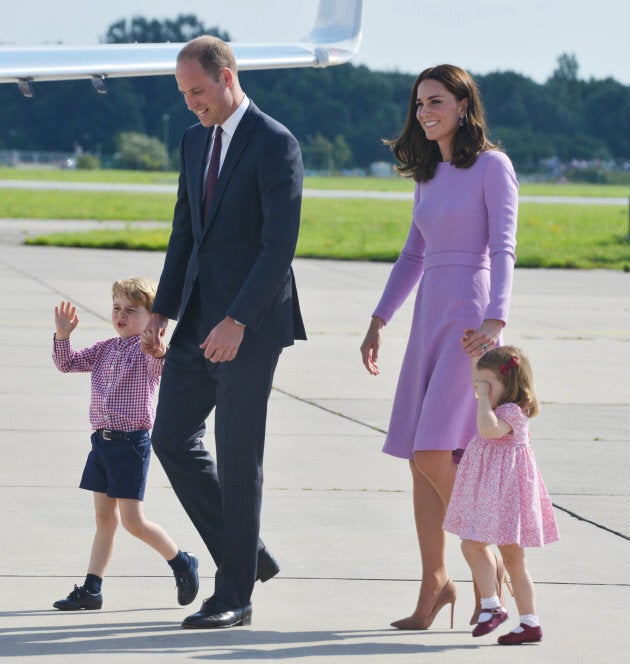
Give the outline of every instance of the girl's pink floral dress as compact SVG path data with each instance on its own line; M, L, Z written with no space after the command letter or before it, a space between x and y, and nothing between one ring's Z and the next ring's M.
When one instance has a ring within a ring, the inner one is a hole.
M523 547L539 547L558 540L559 536L551 502L544 483L536 465L534 454L529 441L529 419L516 403L508 403L498 406L495 412L497 417L509 423L513 431L498 439L488 439L478 435L471 440L458 467L455 484L444 522L444 529L466 539L481 542L502 545L516 543Z

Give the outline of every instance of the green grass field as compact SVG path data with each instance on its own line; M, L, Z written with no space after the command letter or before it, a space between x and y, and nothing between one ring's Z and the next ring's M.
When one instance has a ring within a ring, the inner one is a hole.
M164 250L168 239L174 196L170 194L0 189L0 217L13 218L119 220L132 222L165 221L164 228L143 229L140 223L124 229L69 233L56 233L29 240L30 243L86 247ZM630 271L630 243L628 239L628 210L626 206L520 203L517 261L518 267L603 268ZM297 255L304 257L388 261L395 260L405 239L410 220L411 206L407 201L305 198L303 202L302 225ZM43 172L0 169L0 178L17 179L16 174L28 175L28 179L63 179L73 181L103 181L100 177L107 173L110 182L158 184L176 183L176 175L112 171L61 171ZM412 191L412 183L398 178L383 180L369 178L307 178L305 188ZM526 185L520 188L522 193L545 195L588 196L628 196L622 187L575 185Z

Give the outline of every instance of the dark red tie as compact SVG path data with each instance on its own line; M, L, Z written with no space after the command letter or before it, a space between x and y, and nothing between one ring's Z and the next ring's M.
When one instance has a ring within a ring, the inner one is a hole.
M205 189L204 206L204 218L207 217L211 202L215 191L218 178L220 164L221 146L222 143L221 136L223 132L221 126L216 126L208 170Z

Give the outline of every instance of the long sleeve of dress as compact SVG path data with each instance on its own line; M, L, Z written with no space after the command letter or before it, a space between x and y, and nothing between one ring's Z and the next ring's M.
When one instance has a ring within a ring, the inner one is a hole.
M498 158L490 160L484 174L483 183L484 198L488 217L488 249L491 263L490 276L490 299L486 314L486 319L497 319L507 323L514 271L518 206L518 183L511 163L505 154L496 152Z
M425 243L423 237L412 218L411 224L405 244L391 271L381 298L373 314L388 323L422 277L425 248ZM414 194L414 210L419 200L419 187L416 183Z

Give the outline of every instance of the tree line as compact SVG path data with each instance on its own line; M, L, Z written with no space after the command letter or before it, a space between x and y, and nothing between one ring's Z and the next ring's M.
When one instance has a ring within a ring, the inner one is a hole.
M515 72L498 72L475 76L481 90L492 138L499 140L521 172L536 172L544 160L614 161L617 165L630 164L630 88L611 78L581 80L575 55L561 54L553 73L543 85ZM243 87L256 104L290 128L302 145L306 166L313 169L367 168L372 162L393 160L381 139L397 137L403 125L415 75L392 72L380 72L351 64L323 69L301 69L246 71L240 74ZM97 94L87 80L35 84L35 99L24 99L13 85L0 85L0 149L62 151L82 150L86 154L105 156L121 152L121 134L150 136L175 161L179 136L195 120L184 104L172 76L109 79L109 94ZM151 20L141 17L116 22L108 28L104 41L110 43L185 41L199 34L213 34L230 41L230 34L204 25L193 15L180 15L174 20Z

